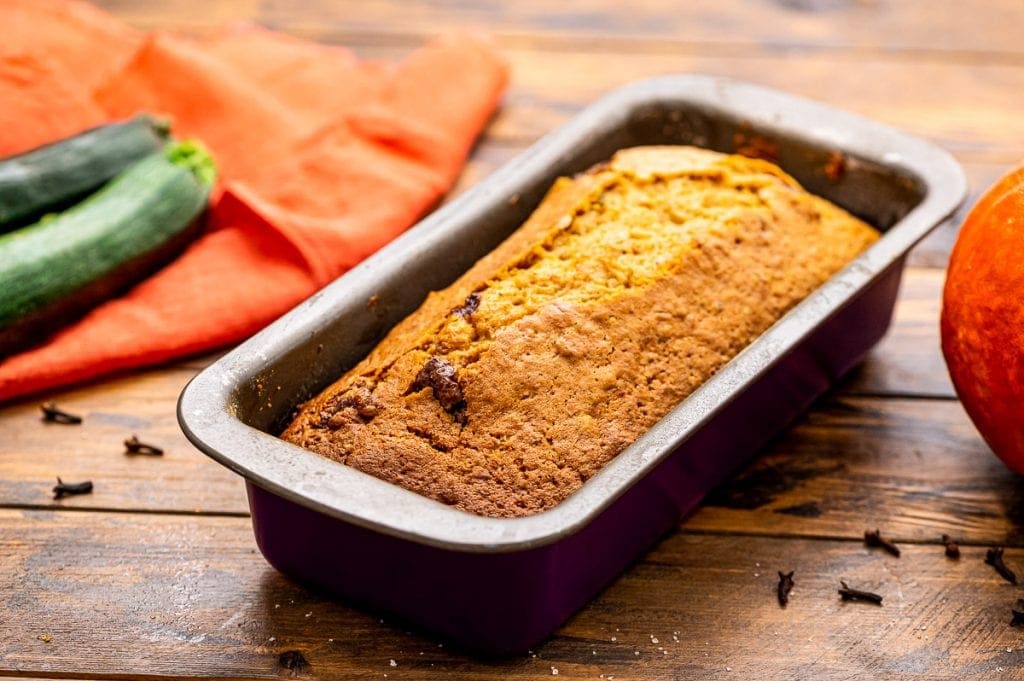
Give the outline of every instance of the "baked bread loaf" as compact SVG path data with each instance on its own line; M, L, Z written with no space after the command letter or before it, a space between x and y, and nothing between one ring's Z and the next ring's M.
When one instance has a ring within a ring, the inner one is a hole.
M825 200L809 194L777 167L764 161L686 147L638 147L620 151L610 161L571 179L560 178L525 224L447 289L431 294L420 308L395 327L370 355L302 408L281 437L322 455L466 511L489 516L525 516L556 506L797 303L879 237L874 229Z

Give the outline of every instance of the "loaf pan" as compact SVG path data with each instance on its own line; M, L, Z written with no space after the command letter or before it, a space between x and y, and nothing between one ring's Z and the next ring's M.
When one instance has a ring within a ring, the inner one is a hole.
M963 172L949 154L927 142L842 111L757 86L718 78L682 74L638 82L609 94L380 251L197 375L181 394L177 416L186 435L201 451L245 477L255 537L266 560L285 574L479 652L520 652L540 642L668 531L712 489L864 357L889 326L907 250L954 211L967 191ZM296 408L360 360L391 327L419 305L428 292L448 285L528 218L556 177L580 172L625 147L649 144L689 144L727 152L752 150L772 157L808 189L850 210L885 232L879 241L792 310L559 506L527 518L495 519L466 513L311 453L276 437Z

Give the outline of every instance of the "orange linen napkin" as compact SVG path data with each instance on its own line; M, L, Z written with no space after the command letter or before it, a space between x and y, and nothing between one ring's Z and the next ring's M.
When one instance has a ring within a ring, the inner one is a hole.
M221 173L208 216L207 232L178 259L119 298L102 305L37 348L0 361L0 400L220 346L251 334L394 238L433 206L454 181L472 143L496 105L506 81L506 67L485 41L465 34L436 40L396 65L362 62L343 48L313 44L252 26L235 26L200 41L163 33L141 35L89 5L75 2L0 0L0 154L12 154L104 121L144 111L171 116L176 136L201 138L213 151Z

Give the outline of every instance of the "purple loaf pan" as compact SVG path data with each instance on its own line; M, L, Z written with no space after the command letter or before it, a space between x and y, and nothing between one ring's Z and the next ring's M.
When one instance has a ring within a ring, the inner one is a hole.
M907 250L957 209L967 191L963 172L951 156L934 145L854 115L765 88L719 78L685 75L640 81L609 94L348 273L198 374L181 394L177 415L184 432L201 451L245 477L256 541L267 560L284 574L482 653L513 653L538 644L665 534L710 491L864 357L889 326ZM780 165L811 191L837 203L883 230L884 237L792 310L565 501L553 509L526 518L496 519L466 513L311 453L276 437L296 408L360 360L391 327L420 304L429 291L445 287L522 224L557 176L580 172L625 147L647 144L689 144L729 152L749 143L773 153Z

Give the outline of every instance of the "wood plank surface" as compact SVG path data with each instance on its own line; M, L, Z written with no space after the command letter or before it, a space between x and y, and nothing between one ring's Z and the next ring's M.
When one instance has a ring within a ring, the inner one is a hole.
M992 455L956 401L858 398L840 395L824 401L802 418L790 432L760 454L753 463L715 491L684 527L694 530L793 536L859 537L867 529L883 528L898 541L937 542L944 533L966 542L1024 545L1024 481L1010 472Z
M880 396L903 396L937 398L955 398L955 393L940 349L939 322L942 286L945 280L945 271L937 269L909 268L904 274L892 324L888 333L842 387L844 393Z
M899 560L855 542L673 534L530 655L493 660L475 657L294 584L268 567L255 551L246 519L0 510L0 546L13 568L0 573L0 665L15 674L54 674L70 667L88 677L276 678L281 672L277 659L283 651L299 650L311 664L300 678L347 679L421 679L538 678L544 676L587 679L689 678L801 678L830 679L907 674L917 678L991 678L1024 662L1024 645L1019 630L1009 627L1010 607L1019 593L982 562L983 548L965 547L959 562L945 558L939 545L907 545ZM836 592L839 580L883 594L883 606L841 602ZM778 569L794 570L796 585L787 609L777 605L775 591ZM1007 562L1024 565L1024 551L1009 550Z
M248 512L242 479L197 451L183 435L176 421L176 396L197 370L193 368L170 368L136 373L0 407L0 428L5 436L0 439L0 505L42 506L69 510L87 508L242 514ZM59 407L83 417L83 423L77 426L43 423L38 404L49 396L59 400ZM51 491L57 476L68 482L93 480L94 493L54 500ZM123 441L133 435L164 450L163 456L126 455Z
M511 64L514 86L509 89L504 106L492 124L489 134L504 139L533 139L566 121L579 107L620 86L645 77L676 73L698 73L734 78L773 87L858 113L927 138L953 151L999 153L1008 161L1024 157L1024 120L1018 115L1019 93L1024 86L1024 65L968 63L952 68L945 64L899 60L884 56L769 54L754 59L702 54L621 54L612 58L592 50L551 52L513 47L502 51ZM400 53L396 50L367 48L361 51L368 56L391 56Z
M629 51L731 50L759 55L775 51L845 50L911 52L914 56L960 60L997 57L1017 62L1024 51L1015 29L1024 21L1024 6L1015 0L987 0L971 3L954 0L910 0L867 2L852 0L692 0L688 2L653 0L625 3L602 0L585 3L552 4L543 0L494 0L483 2L416 0L368 0L355 7L351 3L236 0L103 0L120 16L140 27L196 31L215 26L228 19L247 19L295 33L328 30L353 42L411 42L453 28L490 31L507 44L540 44L552 50L585 42L618 53Z

